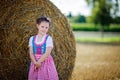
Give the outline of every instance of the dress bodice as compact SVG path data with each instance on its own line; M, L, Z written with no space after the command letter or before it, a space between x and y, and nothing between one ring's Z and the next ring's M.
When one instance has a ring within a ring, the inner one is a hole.
M36 41L36 36L37 35L33 36L32 44L33 46L33 50L34 54L44 54L46 51L46 41L49 35L46 35L43 42L39 44L36 43L37 39Z

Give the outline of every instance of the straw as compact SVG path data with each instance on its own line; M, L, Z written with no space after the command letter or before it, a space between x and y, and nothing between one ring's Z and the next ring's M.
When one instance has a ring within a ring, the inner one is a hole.
M28 41L30 37L31 36L36 34L37 30L35 22L37 17L42 16L46 16L50 18L51 20L51 25L50 30L48 33L52 36L54 43L54 48L52 51L51 55L53 56L55 63L59 76L60 80L66 80L70 79L74 67L76 52L75 41L72 30L69 24L67 19L60 11L55 5L48 0L1 0L0 3L0 79L5 80L27 80L28 71L30 62L28 50Z

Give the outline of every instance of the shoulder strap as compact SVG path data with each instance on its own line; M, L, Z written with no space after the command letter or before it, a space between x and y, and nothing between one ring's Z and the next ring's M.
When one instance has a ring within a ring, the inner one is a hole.
M33 47L34 45L35 37L37 36L33 36L32 43Z
M49 36L47 33L45 40L45 42L46 42Z
M33 49L34 55L35 53L35 43L34 45L35 37L37 36L33 36L32 44L33 46L32 45Z

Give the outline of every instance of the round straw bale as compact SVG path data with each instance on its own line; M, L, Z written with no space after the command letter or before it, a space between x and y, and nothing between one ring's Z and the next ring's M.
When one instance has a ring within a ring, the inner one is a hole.
M75 61L76 51L75 45L75 41L72 30L66 18L55 5L48 0L0 0L0 80L27 80L27 78L29 67L30 60L29 58L28 45L28 41L30 37L31 36L37 34L36 23L36 18L38 18L40 16L47 16L51 18L51 25L49 33L53 38L54 44L54 48L52 51L51 55L53 56L58 73L60 80L66 80L70 79L74 65Z

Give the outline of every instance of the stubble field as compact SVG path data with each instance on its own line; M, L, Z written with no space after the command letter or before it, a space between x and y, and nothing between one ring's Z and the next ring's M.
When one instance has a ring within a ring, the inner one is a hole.
M78 43L77 42L76 47L77 52L75 65L71 80L120 80L120 45L100 44L84 44Z

